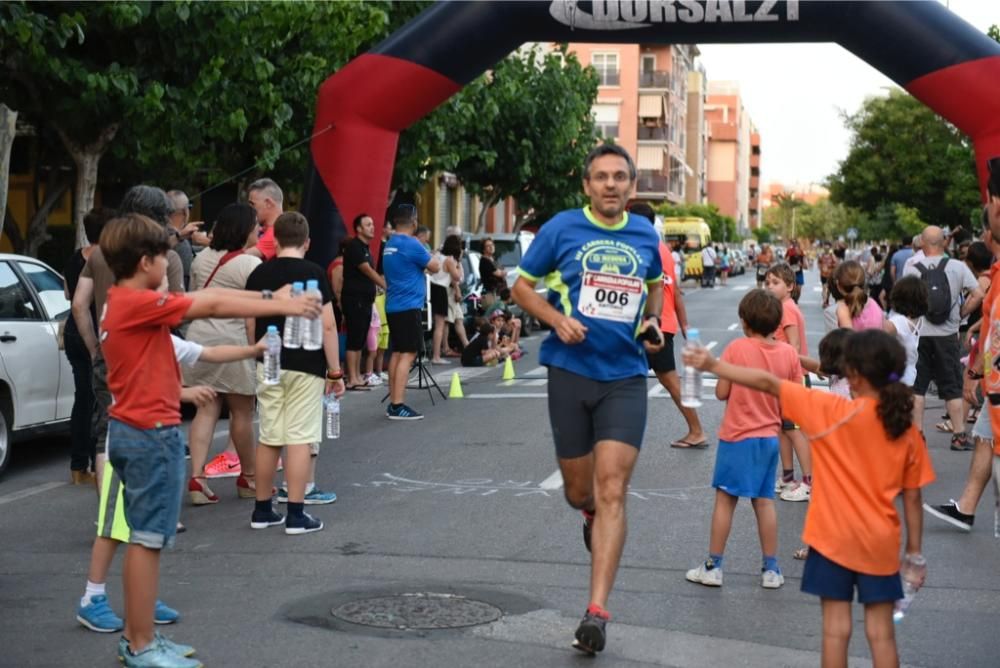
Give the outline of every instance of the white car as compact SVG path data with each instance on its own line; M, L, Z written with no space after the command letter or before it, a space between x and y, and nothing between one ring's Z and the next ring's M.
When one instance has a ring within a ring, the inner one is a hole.
M63 278L45 263L30 257L0 253L0 474L9 463L12 443L16 440L51 432L69 433L69 421L74 398L74 381L71 367L63 351L59 350L57 337L60 321L70 316L70 302L65 298Z

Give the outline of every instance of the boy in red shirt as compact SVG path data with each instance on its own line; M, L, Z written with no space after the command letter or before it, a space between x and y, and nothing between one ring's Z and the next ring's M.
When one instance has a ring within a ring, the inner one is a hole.
M778 461L778 436L782 421L778 399L732 383L720 376L716 389L716 397L727 402L719 432L719 444L712 484L716 493L711 529L708 559L700 566L687 572L686 580L709 586L721 586L723 582L723 553L739 498L749 497L757 519L762 552L761 586L770 589L779 588L785 582L777 561L777 519L773 500L775 495L773 477ZM770 338L782 320L782 307L778 299L764 290L755 289L748 292L740 302L739 315L745 336L730 343L722 355L722 360L736 365L766 370L781 379L801 383L802 372L797 352L790 346Z
M125 633L118 645L125 666L167 665L177 668L197 668L201 662L174 654L170 646L153 634L160 550L173 544L185 481L184 443L179 429L180 417L181 378L169 332L185 320L210 317L250 317L275 314L317 316L320 310L317 300L308 297L271 301L268 292L254 296L238 291L209 290L186 295L157 293L166 271L169 244L166 229L143 215L128 214L109 222L102 233L99 246L117 281L109 291L100 330L101 345L108 367L108 386L114 400L109 412L108 458L124 487L124 512L131 532L122 575L126 606Z

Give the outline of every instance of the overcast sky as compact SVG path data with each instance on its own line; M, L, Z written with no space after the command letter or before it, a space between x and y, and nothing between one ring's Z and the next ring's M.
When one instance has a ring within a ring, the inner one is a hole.
M832 44L756 44L752 45L699 45L709 80L734 80L739 82L745 107L761 134L762 182L780 181L786 185L819 183L836 170L839 161L847 155L849 137L839 117L839 110L855 111L867 96L884 93L883 86L895 86L894 82L840 46ZM983 32L992 24L1000 24L1000 0L950 0L950 9Z

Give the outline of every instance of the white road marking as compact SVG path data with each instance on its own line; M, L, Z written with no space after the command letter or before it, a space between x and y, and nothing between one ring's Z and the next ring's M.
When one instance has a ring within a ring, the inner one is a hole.
M711 350L716 346L718 342L716 341L711 341L705 346L707 350Z
M10 493L0 497L0 505L8 503L48 491L55 488L66 485L69 483L57 482L44 483L15 492Z
M739 327L739 323L733 323L726 329L729 331L733 331L737 329Z
M474 394L466 395L464 399L482 399L486 400L503 399L529 399L546 398L548 393L487 393L485 394Z
M745 291L749 290L751 286L749 285L741 285L737 286L734 286L733 289L735 291Z
M556 471L539 484L539 488L547 490L554 490L562 488L564 482L560 470L556 470Z

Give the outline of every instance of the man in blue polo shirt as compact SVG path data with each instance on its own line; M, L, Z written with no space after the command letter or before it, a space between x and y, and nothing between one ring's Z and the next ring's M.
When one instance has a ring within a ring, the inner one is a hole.
M591 204L586 208L561 212L543 225L522 261L512 293L515 301L529 314L551 326L552 332L542 344L539 361L548 367L549 416L568 504L584 512L584 543L592 553L590 605L575 635L574 647L593 655L605 648L605 626L611 615L605 609L624 545L626 528L625 493L641 447L646 422L648 361L644 352L657 353L663 345L658 317L662 306L662 273L658 235L646 219L630 217L625 208L635 186L636 168L629 154L619 146L604 144L592 150L585 161L583 186ZM548 289L547 299L535 292L535 284L543 279Z
M394 234L385 244L383 262L386 285L386 310L392 354L389 364L390 403L385 413L390 420L423 420L423 415L404 404L407 382L410 370L418 352L423 344L423 332L421 326L421 314L426 302L426 289L425 270L434 273L440 270L439 263L414 236L417 224L416 208L411 205L399 205L393 219Z

